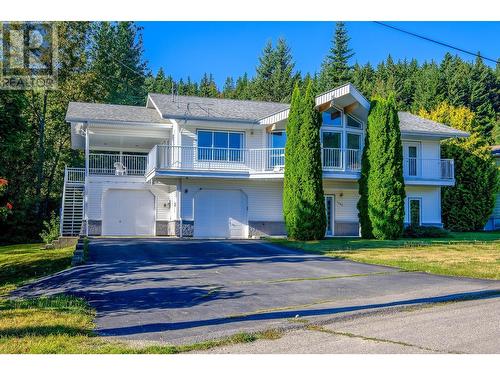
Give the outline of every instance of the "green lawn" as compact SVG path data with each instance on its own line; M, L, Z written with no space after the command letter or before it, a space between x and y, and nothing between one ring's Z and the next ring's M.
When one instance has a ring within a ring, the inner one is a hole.
M476 233L451 233L449 237L445 238L386 240L366 240L358 238L338 238L319 241L291 241L284 239L272 239L271 241L295 248L323 254L328 256L344 258L359 262L392 266L397 267L410 271L420 271L438 274L500 280L500 232L478 232Z
M116 354L120 353L137 354L169 354L208 349L219 346L253 341L259 339L276 339L282 335L279 331L273 330L257 333L241 333L225 338L190 345L176 346L153 346L137 347L125 342L114 341L98 337L94 333L94 321L95 313L83 299L63 295L46 298L39 298L19 300L11 300L6 298L7 293L26 281L62 270L70 266L74 247L52 250L42 250L41 244L0 247L0 352L5 354L36 353Z

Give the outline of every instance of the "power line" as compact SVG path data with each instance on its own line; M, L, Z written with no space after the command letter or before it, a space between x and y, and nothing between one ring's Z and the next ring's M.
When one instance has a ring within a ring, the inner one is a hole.
M472 56L479 57L490 62L497 63L497 60L487 57L480 55L479 53L475 53L452 45L447 43L443 42L408 31L385 23L377 21L372 21L375 23L388 28L410 35L433 43L453 49Z

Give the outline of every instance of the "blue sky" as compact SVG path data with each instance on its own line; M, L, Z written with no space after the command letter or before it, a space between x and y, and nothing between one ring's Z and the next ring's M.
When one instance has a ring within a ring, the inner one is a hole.
M268 39L274 41L283 36L290 46L296 63L296 68L303 73L319 71L323 59L330 48L335 22L139 22L143 29L145 57L154 73L161 67L176 79L190 77L198 81L205 72L212 72L217 83L221 87L228 74L236 77L246 72L253 76L258 57ZM439 61L449 49L393 30L371 22L346 22L355 55L352 62L377 64L390 53L395 60L417 58L419 62L434 59ZM482 55L495 59L500 58L500 22L388 22L389 24L475 52L480 51ZM462 58L473 59L473 57L458 53Z

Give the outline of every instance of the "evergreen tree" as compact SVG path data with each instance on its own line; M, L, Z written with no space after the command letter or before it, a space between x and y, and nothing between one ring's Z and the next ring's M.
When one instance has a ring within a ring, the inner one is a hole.
M424 110L420 111L419 115L470 133L470 137L459 139L450 139L443 142L441 150L442 157L454 159L455 173L455 185L442 187L442 215L444 226L453 231L469 231L482 230L492 212L495 202L495 194L499 186L499 173L492 157L490 147L478 129L474 113L465 107L454 107L446 103L442 103L434 110L430 112Z
M320 73L318 87L320 93L331 89L350 81L351 77L351 66L349 65L349 61L354 55L353 51L349 47L350 38L344 22L337 22L331 48L329 53L323 61Z
M367 129L369 141L369 148L363 154L369 159L362 164L366 168L362 173L366 177L366 182L361 179L360 184L360 192L367 194L367 200L369 223L371 224L373 236L378 239L395 239L401 236L403 230L405 189L403 176L402 147L398 116L393 96L388 99L377 98L372 101L368 121ZM366 224L363 233L368 238L365 213L365 203L362 199L359 203L361 210L360 222Z
M368 178L370 171L370 159L369 155L370 149L370 132L369 130L370 122L367 122L367 127L365 135L364 146L362 154L360 177L358 181L358 185L359 199L357 203L358 215L360 227L360 231L362 238L368 239L373 238L373 230L369 215L368 204L368 197L369 193L368 188Z
M321 115L315 108L315 98L313 91L312 82L309 82L304 96L301 102L301 121L299 137L299 146L296 152L297 171L295 173L299 173L300 189L300 193L298 197L298 206L297 231L294 237L300 240L318 240L324 237L326 229L326 214L324 202L321 153L320 130L322 119Z
M373 94L374 90L375 72L373 68L370 63L368 63L362 66L356 63L353 68L352 82L361 92L365 96L370 98Z
M244 75L238 78L236 82L234 97L237 99L243 100L247 100L251 99L252 96L250 82L247 73L244 73Z
M414 112L417 112L421 109L430 110L436 106L441 101L440 92L440 79L438 66L433 62L429 63L424 63L418 75L415 88L412 107Z
M208 74L206 72L200 82L199 89L199 95L202 97L209 97L214 98L219 96L218 90L217 88L212 74Z
M146 70L147 66L142 57L143 49L141 29L132 22L119 22L115 24L108 22L100 22L94 25L94 41L90 49L91 61L91 68L96 80L102 88L101 100L108 103L138 105L143 105L146 97L145 86Z
M277 102L289 102L293 87L297 79L297 75L293 73L295 65L292 58L291 51L284 39L279 39L276 48L273 48L271 41L267 43L259 59L259 64L256 69L256 75L252 83L252 99L257 100Z
M233 77L227 77L223 87L222 96L224 98L234 98L235 96L235 86L234 82Z
M482 58L478 56L472 68L471 77L470 107L475 114L479 132L488 142L492 142L492 132L495 119L495 114L493 106L490 100L490 93L492 92L494 79L493 74L489 68L484 64Z
M298 209L299 205L300 190L301 184L300 175L298 169L298 150L300 143L300 130L302 122L301 109L301 97L300 90L297 84L296 84L292 95L288 120L286 127L286 131L287 137L285 149L285 166L284 177L283 200L283 214L288 236L290 238L296 238L300 237L299 232L299 223L300 217Z

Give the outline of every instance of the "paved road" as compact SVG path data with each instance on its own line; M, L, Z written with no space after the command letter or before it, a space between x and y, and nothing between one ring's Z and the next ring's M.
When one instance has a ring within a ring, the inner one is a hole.
M30 296L65 292L86 298L97 311L96 321L99 334L122 339L149 340L180 344L224 336L243 331L256 331L270 328L294 326L296 315L317 323L337 317L380 309L453 299L465 296L476 296L488 291L500 290L500 282L438 276L421 273L402 272L393 268L362 264L303 253L257 241L218 241L151 239L92 239L89 249L89 262L85 265L73 268L24 287L16 295Z
M500 297L479 300L422 306L415 308L392 311L385 311L351 319L343 319L312 329L300 329L284 332L283 337L277 340L260 340L247 344L241 344L217 348L203 353L274 354L289 353L302 354L343 353L359 354L372 353L380 354L413 353L500 353Z

